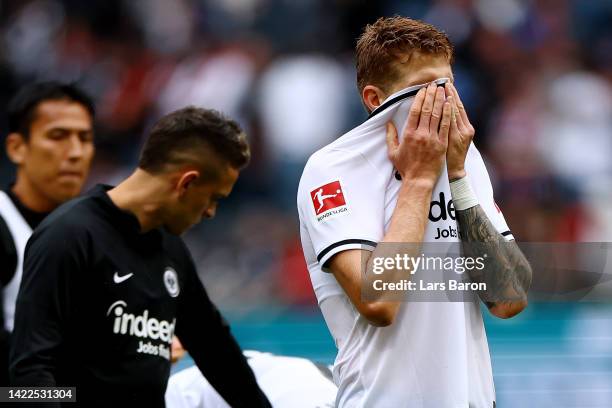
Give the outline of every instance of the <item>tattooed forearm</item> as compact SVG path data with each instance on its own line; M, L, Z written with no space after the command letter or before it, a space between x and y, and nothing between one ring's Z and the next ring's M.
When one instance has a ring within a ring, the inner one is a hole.
M528 289L531 283L532 274L531 267L515 241L505 241L501 234L495 229L480 205L468 209L457 211L457 219L460 230L461 239L465 256L475 257L482 256L485 252L487 257L484 269L480 271L475 269L471 270L469 275L472 281L486 283L487 290L479 294L481 298L490 308L498 304L510 304L514 302L526 302Z

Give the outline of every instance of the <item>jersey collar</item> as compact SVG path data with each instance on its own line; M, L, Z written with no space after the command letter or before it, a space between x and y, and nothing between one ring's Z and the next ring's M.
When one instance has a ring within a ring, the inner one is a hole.
M389 108L391 106L402 101L411 97L415 96L421 88L425 87L429 84L419 84L406 88L395 93L390 96L368 116L368 120ZM450 79L446 78L440 78L435 81L438 86L442 86Z
M121 229L127 232L139 234L141 227L137 218L133 213L123 210L116 206L109 196L107 192L115 186L97 184L89 193L90 195L98 199L102 203L104 208L108 213L114 224Z

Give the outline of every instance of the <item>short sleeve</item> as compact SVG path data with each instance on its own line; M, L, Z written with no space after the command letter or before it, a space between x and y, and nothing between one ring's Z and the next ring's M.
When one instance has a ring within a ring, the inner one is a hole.
M481 206L496 229L507 241L514 240L514 238L499 207L495 201L493 189L487 169L480 153L474 145L472 144L468 152L469 159L466 163L468 177L473 190L477 197Z
M373 250L384 234L384 209L385 183L380 172L375 169L360 152L333 150L321 152L311 158L305 168L298 190L297 204L301 225L306 228L319 264L324 268L333 255L348 249L360 249Z

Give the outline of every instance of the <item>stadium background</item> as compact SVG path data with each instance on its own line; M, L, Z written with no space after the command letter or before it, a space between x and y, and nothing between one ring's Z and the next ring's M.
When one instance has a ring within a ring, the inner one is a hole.
M242 347L332 361L336 350L316 305L300 249L294 200L299 176L308 155L366 118L354 82L353 43L364 25L379 16L398 14L423 19L447 31L456 48L455 72L457 85L477 131L475 141L487 160L499 204L519 241L609 241L612 231L612 0L449 0L433 1L267 0L147 0L119 1L97 0L0 0L0 111L4 112L8 98L19 86L32 80L53 79L77 82L95 98L98 112L96 131L97 152L89 182L115 183L133 170L146 128L160 115L190 103L215 108L239 120L248 133L255 155L230 198L221 206L216 219L196 227L185 236L210 294L229 318ZM499 407L612 407L612 309L608 303L532 303L528 310L510 322L487 318ZM0 181L4 187L14 175L5 156L0 157ZM0 114L0 131L6 135L6 116Z

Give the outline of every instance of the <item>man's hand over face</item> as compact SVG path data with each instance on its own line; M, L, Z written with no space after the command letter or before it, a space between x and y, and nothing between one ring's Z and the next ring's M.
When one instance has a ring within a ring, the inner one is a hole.
M407 122L401 142L398 139L397 131L392 123L387 123L387 141L389 158L402 177L404 181L415 182L424 182L433 186L439 177L447 150L451 117L451 104L445 101L445 90L433 83L418 92L410 109Z
M458 94L456 89L452 83L446 83L445 90L447 101L452 105L452 111L450 129L448 140L448 148L446 153L448 176L450 181L465 177L465 161L468 150L474 136L475 131L469 120L464 106Z

